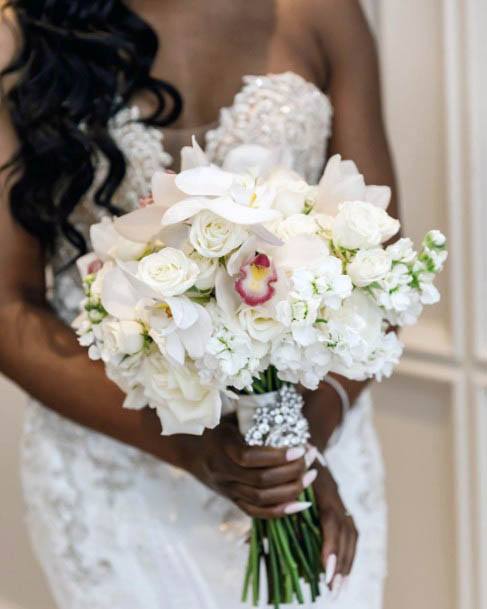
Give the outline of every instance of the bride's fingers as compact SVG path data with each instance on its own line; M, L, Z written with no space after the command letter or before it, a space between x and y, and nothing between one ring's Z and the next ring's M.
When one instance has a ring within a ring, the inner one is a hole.
M310 475L306 473L306 466L304 458L285 465L273 468L252 468L254 469L243 468L235 464L231 463L221 478L229 482L237 482L261 489L272 488L284 484L294 482L303 482L303 487L309 481Z
M340 536L340 529L338 520L335 514L332 510L328 510L321 515L321 525L324 538L322 552L322 559L326 574L325 579L326 583L330 589L334 578L337 573L338 554L339 550Z
M242 500L256 507L264 507L273 506L281 504L290 504L296 501L303 488L301 481L265 489L261 489L243 484L235 483L229 485L229 489L230 495L237 499Z
M279 449L267 447L249 446L245 445L243 440L228 442L225 448L227 454L231 460L241 467L250 469L259 468L279 467L304 458L306 452L304 448L299 447L288 449Z
M350 518L347 524L348 536L348 541L345 553L343 567L343 575L348 576L351 572L356 553L358 538L358 532L352 519Z

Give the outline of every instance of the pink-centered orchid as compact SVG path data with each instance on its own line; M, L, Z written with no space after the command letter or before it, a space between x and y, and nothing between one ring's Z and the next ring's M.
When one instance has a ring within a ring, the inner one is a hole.
M278 278L275 268L269 257L265 254L259 253L240 268L240 275L235 284L235 289L238 293L245 304L252 306L262 305L270 300L273 296L275 292L274 284Z

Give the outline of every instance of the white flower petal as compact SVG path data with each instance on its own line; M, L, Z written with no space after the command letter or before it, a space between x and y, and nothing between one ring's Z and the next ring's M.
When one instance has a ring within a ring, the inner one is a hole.
M168 207L172 205L186 197L185 193L178 188L176 184L176 174L162 171L158 171L153 175L151 184L152 196L154 200L154 204Z
M152 204L119 217L114 222L114 227L119 234L127 239L140 243L147 243L157 235L161 231L160 222L167 208L161 205Z
M165 299L170 308L175 323L178 328L185 329L189 328L195 324L198 319L199 315L198 305L192 302L187 297L169 297Z
M234 316L238 307L240 304L240 299L234 287L234 281L227 273L224 268L219 268L215 281L215 297L220 308L230 317Z
M207 167L196 167L182 172L176 176L175 182L177 187L186 194L192 196L221 196L227 193L235 179L234 175L212 165Z
M104 278L101 296L102 305L109 314L121 320L131 320L135 319L135 307L140 297L133 285L129 280L127 276L119 267L115 267L106 273Z
M368 202L386 211L390 203L391 199L392 192L390 187L386 186L366 186L365 200Z

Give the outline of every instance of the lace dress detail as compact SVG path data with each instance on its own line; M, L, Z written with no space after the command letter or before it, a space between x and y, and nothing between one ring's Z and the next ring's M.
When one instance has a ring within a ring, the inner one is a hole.
M233 506L184 473L123 444L75 424L31 400L27 410L22 455L22 478L30 532L36 552L49 580L59 609L241 609L239 598L246 551L244 540L249 520ZM220 162L228 150L243 142L287 147L298 171L309 180L316 181L321 171L331 124L331 105L324 93L294 73L247 78L232 107L222 110L219 126L207 134L207 151L214 162ZM348 416L340 440L326 455L347 507L354 516L360 532L358 551L349 585L337 600L331 600L325 590L326 606L335 609L381 609L385 562L385 509L382 462L372 422L371 403L366 393ZM123 109L111 122L110 129L128 163L127 177L116 195L115 204L126 211L134 207L140 197L148 193L152 172L168 167L173 160L163 149L163 134L138 122L138 108ZM76 314L81 294L76 269L56 273L51 300L59 316L69 323ZM89 242L89 227L106 212L92 201L96 186L78 207L72 221ZM58 272L75 253L60 236L52 268ZM106 171L106 161L99 157L97 185Z

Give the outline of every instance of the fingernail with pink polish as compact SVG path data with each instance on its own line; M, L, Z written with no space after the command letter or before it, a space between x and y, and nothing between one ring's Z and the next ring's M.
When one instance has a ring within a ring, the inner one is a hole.
M286 453L286 460L289 462L297 460L303 457L304 456L306 451L304 447L293 447L295 448L290 448Z
M332 580L335 573L336 566L337 560L337 556L334 554L332 554L328 557L325 568L326 577L325 581L328 586Z
M312 504L309 502L294 502L287 505L284 510L284 513L288 515L297 513L305 510L311 507Z
M305 463L307 468L309 468L314 461L316 460L317 454L317 450L314 446L307 451L307 452L305 456Z
M317 476L317 472L318 473L316 469L311 469L303 476L302 480L303 488L305 489L309 487L315 480Z
M341 591L343 582L343 578L341 575L337 575L334 580L332 588L332 599L337 599Z

